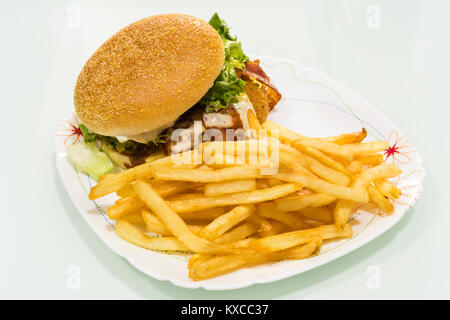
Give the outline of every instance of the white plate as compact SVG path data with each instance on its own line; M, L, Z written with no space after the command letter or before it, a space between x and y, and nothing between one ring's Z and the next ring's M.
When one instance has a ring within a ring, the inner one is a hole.
M72 115L62 123L55 142L57 166L63 183L74 204L82 216L94 231L114 252L128 260L134 267L153 278L170 281L175 285L187 288L204 288L210 290L221 290L241 288L257 283L266 283L286 278L317 267L334 260L358 248L379 236L397 223L409 208L415 204L423 188L424 171L421 158L402 131L380 112L366 101L342 85L316 70L308 68L290 60L264 56L261 59L262 66L284 97L270 115L270 119L302 134L312 136L327 136L358 130L363 126L367 128L369 140L386 140L395 152L384 155L387 162L393 161L399 165L403 171L400 177L392 180L402 191L401 197L394 203L395 211L392 216L382 217L359 210L351 221L355 235L350 239L329 242L324 245L320 255L305 260L280 262L242 269L238 271L208 280L194 282L188 276L187 263L188 257L160 253L146 250L133 245L119 238L113 231L114 221L109 220L104 211L116 200L115 194L95 201L90 201L87 195L91 187L95 182L87 176L78 172L67 160L66 146L81 138L76 118Z

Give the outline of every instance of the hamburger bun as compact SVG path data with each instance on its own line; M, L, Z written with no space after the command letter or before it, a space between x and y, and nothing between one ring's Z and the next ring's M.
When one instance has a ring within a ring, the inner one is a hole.
M201 99L212 85L219 74L224 62L224 47L221 37L208 23L195 17L182 14L166 14L149 17L136 22L120 30L102 45L85 64L79 76L75 87L74 98L75 111L81 122L94 132L106 136L133 136L169 125Z

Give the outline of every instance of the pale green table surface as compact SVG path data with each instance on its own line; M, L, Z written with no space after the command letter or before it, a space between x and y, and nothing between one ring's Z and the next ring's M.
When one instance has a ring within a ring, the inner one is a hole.
M449 171L449 86L450 82L449 1L392 0L330 1L240 1L236 0L206 1L80 1L30 1L2 1L0 19L1 41L1 155L0 298L70 298L229 299L434 298L450 298L449 258L450 218L448 199L450 178ZM409 211L400 223L376 240L352 253L322 267L282 281L232 291L216 292L183 289L148 277L136 270L106 247L81 218L65 192L55 168L53 143L58 124L73 108L72 101L74 82L85 61L101 43L120 28L138 19L158 13L176 12L188 13L207 20L216 10L222 15L242 41L247 53L289 57L327 73L369 100L404 130L423 156L427 172L424 193L415 208ZM79 288L70 286L72 265L80 271ZM374 269L379 282L373 286Z

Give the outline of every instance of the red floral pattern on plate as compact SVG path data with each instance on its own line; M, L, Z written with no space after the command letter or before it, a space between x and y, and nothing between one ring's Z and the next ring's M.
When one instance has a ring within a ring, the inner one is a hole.
M82 141L83 136L82 132L80 128L80 124L78 119L74 113L72 113L72 117L66 119L60 124L60 128L57 134L57 136L67 137L64 141L64 143L66 146L75 144L81 141Z
M416 149L410 144L405 135L399 136L399 131L391 131L388 138L387 143L388 141L389 146L384 152L384 161L389 162L391 161L397 164L407 164L411 163L412 159L409 154L416 152Z

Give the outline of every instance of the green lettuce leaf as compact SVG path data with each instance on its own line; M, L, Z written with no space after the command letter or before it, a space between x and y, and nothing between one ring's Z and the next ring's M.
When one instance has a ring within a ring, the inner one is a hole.
M241 43L237 41L236 37L230 35L228 26L224 21L220 19L219 15L215 13L210 20L209 23L220 35L224 44L225 50L225 62L219 75L212 86L201 100L200 103L205 105L205 112L217 112L222 109L227 107L231 103L236 103L240 94L244 92L245 82L238 77L235 69L245 69L245 64L249 59L242 50Z
M81 124L79 126L84 138L84 140L86 143L93 142L96 140L96 134L89 131L85 125Z
M236 36L231 36L229 32L230 29L224 20L220 19L218 13L214 13L209 22L209 23L219 34L224 42L228 40L235 41L236 41Z

